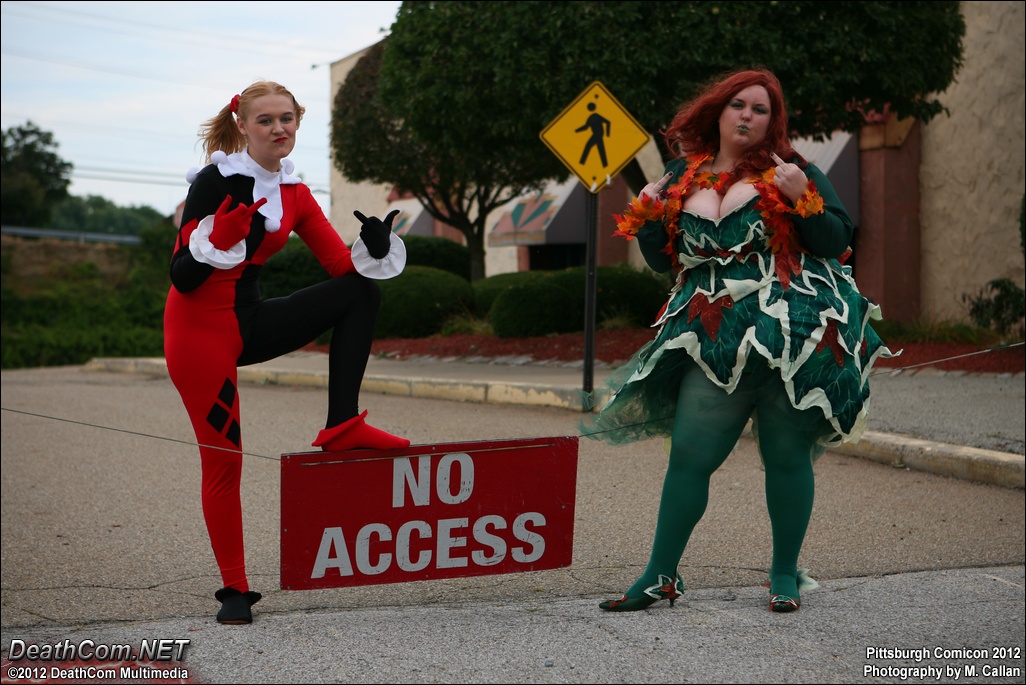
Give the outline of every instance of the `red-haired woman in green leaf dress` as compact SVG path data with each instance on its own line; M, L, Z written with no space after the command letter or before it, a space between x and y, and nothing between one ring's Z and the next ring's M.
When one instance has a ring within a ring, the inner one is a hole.
M635 611L662 599L675 600L684 589L677 567L693 529L705 512L711 476L731 452L751 418L766 476L765 488L773 538L769 609L790 612L800 607L799 586L814 583L796 566L814 502L813 460L829 445L860 439L869 405L868 373L878 356L893 356L868 324L880 316L879 308L860 294L845 261L854 226L825 175L796 152L788 140L787 114L781 87L773 73L759 69L734 72L722 78L683 106L664 133L668 149L677 154L661 179L646 186L617 220L618 234L637 241L650 268L677 276L657 323L658 334L609 380L610 398L597 415L582 422L583 435L613 444L666 435L669 457L650 560L644 572L621 598L600 604L606 611Z

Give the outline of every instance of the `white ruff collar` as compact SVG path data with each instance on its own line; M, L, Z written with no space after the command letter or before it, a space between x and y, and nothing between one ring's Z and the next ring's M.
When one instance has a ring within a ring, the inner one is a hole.
M248 150L227 155L222 151L214 152L211 156L211 163L215 164L223 176L241 175L254 178L253 202L265 197L267 201L258 211L265 219L265 227L268 232L275 232L280 229L283 213L280 190L280 184L299 184L303 180L292 175L295 167L294 163L286 158L281 161L282 169L278 172L269 172L254 161L248 154ZM187 178L190 183L195 179L195 170L190 170Z

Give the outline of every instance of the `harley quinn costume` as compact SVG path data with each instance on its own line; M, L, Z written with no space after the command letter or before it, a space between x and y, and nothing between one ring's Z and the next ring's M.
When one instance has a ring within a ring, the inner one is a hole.
M170 267L171 285L164 312L165 352L169 375L182 398L199 443L202 467L202 505L210 541L225 586L214 595L223 604L217 620L223 623L250 623L250 608L261 596L249 589L245 566L240 489L242 461L242 436L237 367L263 362L303 347L331 328L327 422L313 443L327 451L407 446L409 441L369 426L358 409L358 397L371 346L381 295L374 280L395 277L405 268L405 249L400 238L391 232L392 213L385 221L355 213L365 227L350 251L326 218L306 185L292 173L295 165L283 158L280 172L266 171L245 150L231 154L213 152L210 165L189 175L190 186ZM263 264L284 246L292 233L300 236L332 278L283 298L263 300L257 280Z

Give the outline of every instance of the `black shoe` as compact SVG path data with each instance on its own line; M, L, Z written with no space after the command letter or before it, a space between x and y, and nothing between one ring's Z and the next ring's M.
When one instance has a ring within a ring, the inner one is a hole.
M247 624L252 623L252 617L251 606L259 601L262 597L260 593L251 591L243 593L231 587L225 587L215 592L215 598L223 604L216 617L218 623L234 625Z

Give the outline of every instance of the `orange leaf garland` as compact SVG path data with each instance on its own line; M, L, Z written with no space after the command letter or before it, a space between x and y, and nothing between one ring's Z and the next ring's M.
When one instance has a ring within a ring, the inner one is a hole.
M665 201L649 197L637 197L632 200L623 214L614 215L617 229L613 234L630 240L636 236L638 231L646 222L661 220L667 224L667 228L669 250L672 255L672 244L677 232L677 221L681 206L681 199L687 192L693 180L697 167L712 157L711 153L687 157L685 170L678 182L667 189Z
M824 212L824 201L810 178L805 192L793 208L773 181L776 168L769 168L755 179L748 181L754 185L760 196L756 206L764 220L767 245L774 256L774 270L784 289L789 288L791 280L802 272L802 255L806 251L799 241L790 216L797 215L805 218ZM663 221L668 243L660 250L669 256L675 269L680 268L674 243L679 229L678 224L684 197L693 183L719 191L730 179L730 174L696 173L699 167L715 155L707 153L685 157L686 165L677 183L666 189L664 201L654 198L634 198L623 215L613 215L618 229L613 234L632 240L647 221Z
M813 181L809 178L807 189L797 202L793 211L804 218L824 212L824 201L822 197L818 192Z
M634 238L641 227L648 221L661 220L665 213L665 204L657 199L645 196L633 198L623 215L614 215L617 228L614 234L630 240Z
M785 291L789 286L792 278L800 274L802 269L802 253L807 252L798 240L790 215L796 214L805 217L823 212L823 201L810 178L807 190L800 199L796 207L791 207L779 189L772 181L775 175L775 167L767 170L757 179L752 181L760 195L760 200L756 205L764 219L767 243L775 257L775 272Z
M719 173L715 174L711 172L704 172L694 176L694 182L698 184L700 188L710 188L720 194L724 187L731 178L731 174L727 173Z

